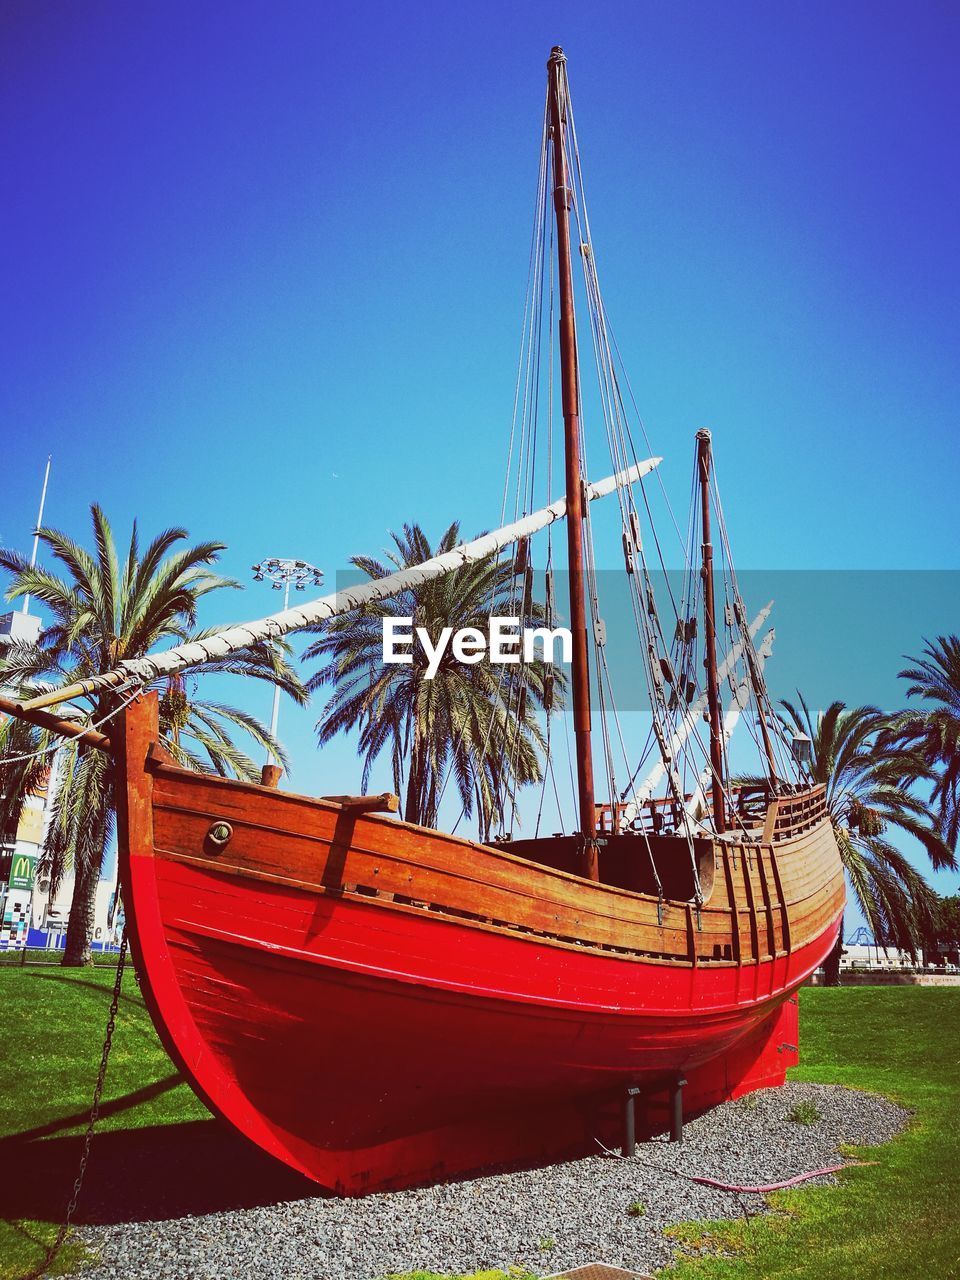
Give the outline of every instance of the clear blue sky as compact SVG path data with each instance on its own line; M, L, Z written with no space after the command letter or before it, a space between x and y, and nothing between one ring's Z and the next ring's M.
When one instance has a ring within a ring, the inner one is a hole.
M957 569L958 264L957 76L960 9L947 3L474 5L35 4L4 5L0 115L4 171L0 539L27 547L45 454L54 453L48 521L84 536L88 503L100 500L124 536L134 514L146 533L175 522L229 544L223 567L242 579L262 555L301 555L334 574L355 551L379 551L389 528L415 518L436 534L456 515L469 533L496 523L511 407L536 174L546 58L553 43L566 47L606 303L676 506L686 501L694 429L713 428L734 548L742 566L760 569ZM281 724L295 758L294 783L304 790L347 789L358 781L349 744L316 757L309 714L284 710ZM813 702L891 698L898 646L853 695L823 667L807 673ZM277 598L252 585L205 616L208 623L267 612ZM915 634L957 628L956 600L937 595L915 618ZM242 699L267 716L270 698L255 691ZM870 628L859 613L853 635L870 650Z

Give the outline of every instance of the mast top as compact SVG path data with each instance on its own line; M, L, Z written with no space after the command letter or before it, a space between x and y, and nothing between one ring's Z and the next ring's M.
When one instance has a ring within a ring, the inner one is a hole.
M566 60L562 47L558 45L553 47L548 62L548 67L558 63L564 63Z
M699 441L710 442L712 438L710 430L706 428L700 428L696 434L696 439Z

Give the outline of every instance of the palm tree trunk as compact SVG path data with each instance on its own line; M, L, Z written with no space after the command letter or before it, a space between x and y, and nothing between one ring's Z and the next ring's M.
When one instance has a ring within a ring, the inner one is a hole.
M419 781L413 767L414 762L411 762L411 769L408 779L404 809L404 821L406 822L420 825L420 792Z
M66 937L64 957L62 963L64 967L82 967L92 963L91 941L95 923L96 897L100 868L83 861L77 867Z
M415 736L410 753L409 769L404 808L404 821L416 824L422 824L422 800L423 780L421 776L420 759L420 749Z
M844 950L843 943L844 919L842 918L840 931L835 946L827 958L824 964L825 985L839 988L841 984L840 971L840 963Z

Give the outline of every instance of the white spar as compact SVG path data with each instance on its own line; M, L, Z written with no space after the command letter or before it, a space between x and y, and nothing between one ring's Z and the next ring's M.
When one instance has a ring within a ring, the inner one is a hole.
M485 557L544 528L566 516L566 498L561 498L543 509L410 568L293 607L252 622L227 627L213 634L147 657L124 661L113 671L47 694L23 705L34 709L133 680L145 683L260 642L275 639L302 628L322 622L361 605L389 598L412 586L443 575ZM639 480L662 462L661 457L654 457L635 464L603 480L583 486L585 501L592 501Z
M666 774L664 762L659 759L641 785L631 793L631 800L621 811L626 822L632 820L636 815L641 804L650 798ZM670 741L669 751L672 759L676 760L679 752L701 717L707 705L707 696L705 692L688 708L684 718L675 731ZM740 639L726 654L718 669L718 681L722 682L727 679L744 652L744 642ZM755 636L771 612L773 601L760 610L748 629L751 638Z
M738 684L733 693L732 700L725 714L722 726L722 744L726 746L741 715L749 700L751 689L751 681L748 674ZM705 811L707 790L711 782L711 770L709 766L701 772L696 790L686 807L688 815L696 821L702 819ZM772 628L765 636L757 651L757 667L762 671L765 661L771 654L776 631Z

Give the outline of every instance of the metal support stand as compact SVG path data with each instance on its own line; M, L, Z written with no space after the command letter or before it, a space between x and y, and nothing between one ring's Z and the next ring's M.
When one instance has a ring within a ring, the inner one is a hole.
M635 1111L635 1101L640 1092L639 1088L633 1087L626 1090L624 1114L624 1131L623 1156L632 1158L635 1154L636 1138Z
M671 1142L683 1142L683 1117L682 1090L687 1081L679 1076L675 1081L671 1089Z

